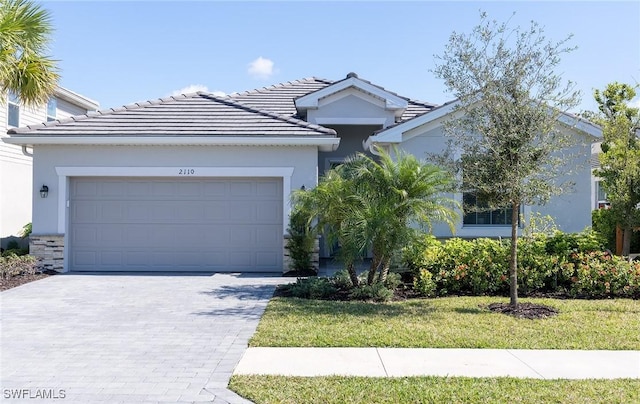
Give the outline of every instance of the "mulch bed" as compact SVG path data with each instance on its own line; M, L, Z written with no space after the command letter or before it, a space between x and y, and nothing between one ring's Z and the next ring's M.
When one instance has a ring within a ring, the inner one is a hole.
M47 272L38 273L34 274L25 274L12 277L8 279L0 279L0 291L4 291L24 284L45 278L54 275L56 272L47 271Z
M508 303L492 303L485 307L494 312L502 313L508 315L518 318L533 319L542 319L552 317L559 313L557 310L551 307L539 304L529 303L520 303L514 308Z

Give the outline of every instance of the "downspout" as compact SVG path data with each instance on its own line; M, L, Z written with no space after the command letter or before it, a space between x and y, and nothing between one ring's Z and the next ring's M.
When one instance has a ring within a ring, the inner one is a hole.
M370 136L369 138L364 141L363 140L362 146L363 144L363 149L366 150L368 149L372 154L376 156L380 156L380 152L379 154L375 147L377 143L371 141L371 137Z
M32 157L33 157L33 153L28 152L27 147L27 145L22 145L22 152L25 156Z

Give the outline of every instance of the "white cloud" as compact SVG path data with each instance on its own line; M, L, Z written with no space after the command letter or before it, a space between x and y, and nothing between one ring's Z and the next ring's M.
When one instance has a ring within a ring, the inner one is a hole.
M176 96L184 94L189 94L199 92L209 92L217 96L225 96L226 94L225 92L217 90L213 91L209 91L208 87L204 85L200 84L192 84L181 89L173 91L170 95L172 96Z
M173 91L171 94L173 96L177 96L177 95L194 93L199 91L208 92L208 88L204 85L200 84L192 84L181 89Z
M274 62L269 59L260 56L255 60L250 63L248 69L248 74L252 77L256 79L267 79L271 77L274 73Z

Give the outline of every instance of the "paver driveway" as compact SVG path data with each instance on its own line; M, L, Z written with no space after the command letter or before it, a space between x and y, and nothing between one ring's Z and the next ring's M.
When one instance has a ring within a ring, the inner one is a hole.
M276 284L284 282L282 278L264 276L229 274L199 275L92 275L55 276L0 293L1 305L1 376L2 400L9 402L136 402L247 402L226 388L233 370L245 350ZM44 396L51 400L34 399L19 400L12 397L20 395L40 398Z

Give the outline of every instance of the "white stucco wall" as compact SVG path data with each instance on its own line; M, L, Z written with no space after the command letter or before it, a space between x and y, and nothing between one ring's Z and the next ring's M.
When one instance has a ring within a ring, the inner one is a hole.
M68 195L59 198L60 178L56 171L56 167L125 167L178 168L236 167L293 167L293 172L290 185L292 190L299 189L302 185L309 189L317 184L317 147L292 147L186 146L58 146L40 145L35 147L34 182L40 186L45 183L49 188L49 196L45 200L35 193L33 200L33 234L59 233L59 221L60 201L66 201ZM165 175L178 177L177 173ZM178 170L166 171L170 173Z
M570 181L575 184L572 190L562 195L553 197L547 205L541 206L525 206L522 210L525 222L527 222L532 212L539 212L543 215L549 215L553 217L560 230L567 232L578 232L591 225L591 169L589 164L590 156L590 147L589 140L581 134L575 134L578 140L584 144L568 150L566 154L577 156L573 161L567 161L567 166L559 170L565 174L558 178L558 182ZM406 134L407 140L400 144L399 148L425 160L427 153L439 153L446 149L447 141L441 125L431 125L426 130L416 129ZM468 238L481 237L510 237L511 226L486 226L470 225L462 226L462 213L455 230L455 236ZM433 227L433 234L437 237L452 237L449 227L443 224L438 224ZM462 194L449 195L462 204Z
M23 154L21 146L11 145L0 141L0 239L17 236L24 225L32 221L32 193L38 191L41 184L33 186L32 175L32 158ZM45 122L47 118L46 105L32 107L20 107L19 123L20 127ZM60 119L67 118L73 115L84 114L86 110L67 101L58 99L56 115ZM8 107L6 101L0 104L0 139L8 137ZM8 240L2 240L1 246L5 248Z

